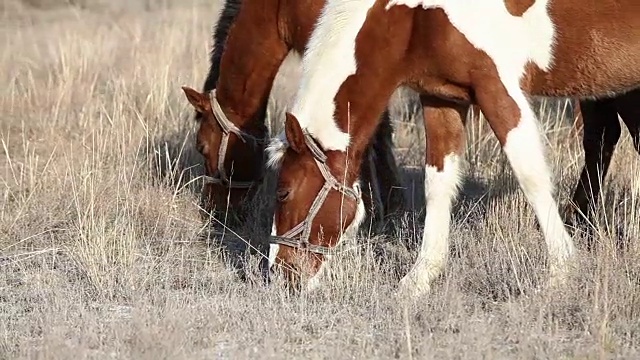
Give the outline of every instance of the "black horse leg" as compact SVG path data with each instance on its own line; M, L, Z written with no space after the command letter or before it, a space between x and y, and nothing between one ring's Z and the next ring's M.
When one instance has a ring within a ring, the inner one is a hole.
M606 176L615 147L620 137L621 129L617 115L617 111L614 103L615 99L601 99L597 100L581 100L580 105L584 124L583 133L583 147L585 154L585 163L573 197L573 206L569 206L566 212L565 221L568 225L587 232L588 236L587 248L591 249L593 245L592 229L595 222L595 210L599 197L601 185Z

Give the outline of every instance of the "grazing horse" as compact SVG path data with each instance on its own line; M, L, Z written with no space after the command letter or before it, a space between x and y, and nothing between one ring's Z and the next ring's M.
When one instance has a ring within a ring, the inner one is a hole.
M307 285L315 285L343 239L353 233L362 217L360 201L354 190L365 147L376 128L377 118L395 88L406 84L419 92L424 114L426 141L425 191L426 195L426 216L422 244L416 263L400 283L400 292L415 296L428 292L434 279L441 274L447 262L451 207L460 185L466 114L470 104L478 105L500 143L520 186L533 209L543 234L548 249L551 284L561 284L566 278L575 250L553 195L554 188L536 117L530 103L530 96L585 98L602 98L620 95L640 86L640 10L636 0L606 0L583 2L572 0L364 0L356 1L328 0L304 54L301 84L290 112L286 114L285 132L270 144L270 165L280 167L271 251L270 262L282 265L288 278L300 279L299 270L311 276Z
M214 46L211 54L210 69L202 93L183 86L186 97L196 110L195 117L199 124L195 147L205 158L206 185L203 194L202 204L205 211L220 215L228 210L238 210L246 197L252 192L263 177L265 139L268 133L265 122L268 99L274 79L284 59L291 50L302 53L323 5L324 0L255 0L249 1L227 0L223 9L214 33ZM402 187L392 150L392 129L387 111L381 117L375 138L368 148L368 163L363 168L363 177L373 184L371 188L373 196L368 207L376 210L375 221L392 214L404 207Z

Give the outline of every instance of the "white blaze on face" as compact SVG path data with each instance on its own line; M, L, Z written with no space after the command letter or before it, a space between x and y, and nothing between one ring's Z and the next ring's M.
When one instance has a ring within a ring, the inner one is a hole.
M279 244L270 244L269 247L269 253L268 257L269 267L270 268L275 264L276 258L279 251ZM272 226L272 230L271 235L277 235L277 233L275 221L275 217L274 217Z
M451 217L451 206L457 194L461 180L460 167L461 159L456 153L445 155L443 168L440 172L435 166L429 165L425 166L425 197L426 201L425 228L423 235L421 249L415 264L411 270L400 282L402 288L411 289L418 294L428 292L432 281L441 274L446 264L449 245L449 237Z

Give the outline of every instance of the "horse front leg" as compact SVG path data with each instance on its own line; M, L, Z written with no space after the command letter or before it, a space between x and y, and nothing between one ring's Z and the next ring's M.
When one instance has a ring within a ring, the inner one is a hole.
M365 151L360 172L360 177L364 185L363 188L362 198L364 203L367 214L370 218L371 224L375 229L376 233L382 229L385 213L381 193L378 170L376 166L376 159L377 155L373 145L369 145Z
M381 116L381 121L377 129L374 140L372 144L372 150L373 154L372 159L375 169L375 173L379 190L379 197L383 210L383 226L387 232L393 231L393 221L397 219L405 208L407 203L400 173L393 151L393 129L388 109Z
M425 189L426 213L422 242L418 257L412 269L400 282L400 292L410 296L419 296L430 291L431 284L441 273L447 264L452 203L457 195L460 182L460 166L462 161L465 139L464 127L468 106L456 104L429 97L423 96L421 100L423 111L426 139Z

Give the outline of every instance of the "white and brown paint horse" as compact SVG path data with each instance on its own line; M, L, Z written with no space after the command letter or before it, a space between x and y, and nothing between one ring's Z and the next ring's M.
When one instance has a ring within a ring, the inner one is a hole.
M283 61L290 51L302 53L325 0L226 0L215 30L213 50L211 54L210 69L202 93L187 87L182 87L187 98L196 110L195 118L199 124L196 141L196 149L204 156L207 184L203 192L203 209L207 212L213 212L221 220L228 211L242 216L229 219L237 222L243 218L241 206L263 178L265 140L268 134L265 122L267 105L274 79ZM402 186L392 149L392 129L387 111L381 115L380 125L369 149L372 161L367 162L363 168L362 175L371 185L373 199L366 197L370 193L365 191L365 198L369 200L368 209L375 208L375 220L382 220L401 210L404 205Z
M377 118L395 88L404 84L420 92L426 130L426 215L422 246L414 267L401 281L401 289L417 295L429 291L432 281L442 273L447 261L451 206L458 192L466 113L470 104L477 104L500 142L517 179L539 222L548 250L551 279L554 284L563 280L575 251L573 242L566 229L553 195L554 188L536 117L530 105L530 96L601 98L623 94L640 86L640 8L635 0L605 0L586 2L571 0L361 0L355 1L329 0L313 33L303 59L303 76L294 106L287 117L284 135L271 145L272 164L280 164L278 203L274 218L274 233L285 238L272 245L271 260L291 270L310 265L314 285L342 236L352 233L361 219L361 207L353 192L365 147L376 128ZM300 246L312 251L298 252Z

